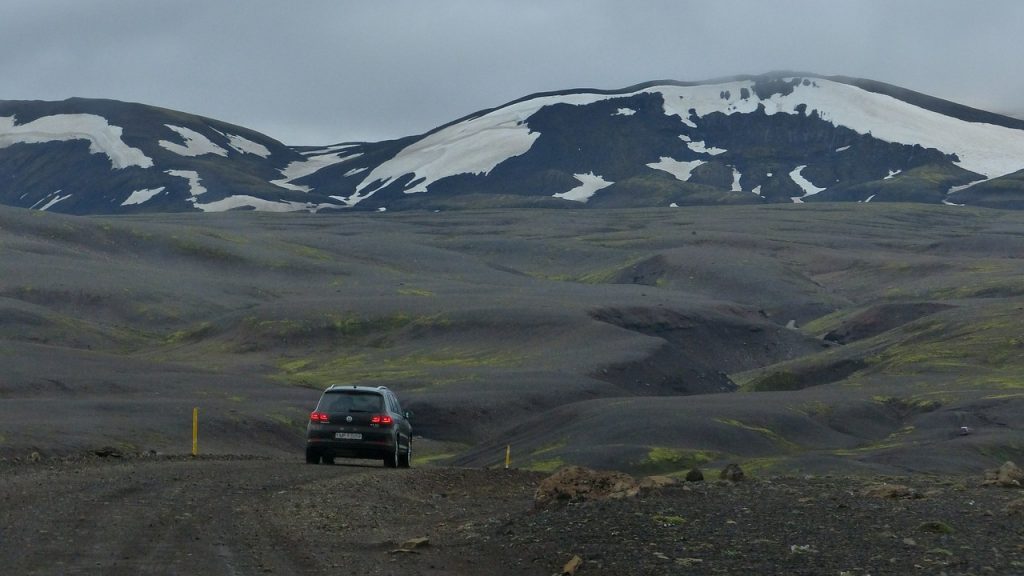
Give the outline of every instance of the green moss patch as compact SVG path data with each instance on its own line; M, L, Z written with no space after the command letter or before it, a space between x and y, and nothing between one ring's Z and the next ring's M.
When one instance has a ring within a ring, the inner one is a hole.
M709 451L689 450L658 446L650 448L645 458L636 464L636 470L641 473L650 474L658 474L681 473L693 468L698 467L717 460L720 455L715 452Z

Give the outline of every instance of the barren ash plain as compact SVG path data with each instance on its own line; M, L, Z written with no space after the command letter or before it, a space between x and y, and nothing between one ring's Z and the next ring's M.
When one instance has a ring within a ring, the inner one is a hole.
M328 215L244 213L76 217L0 206L0 563L5 574L542 574L1024 574L1022 474L1005 462L1024 463L1024 258L1024 213L952 206L821 204L606 210L521 209ZM416 433L413 469L392 471L368 460L313 467L303 462L303 429L321 390L329 384L387 384L412 412ZM199 407L199 456L191 457L191 411ZM730 463L740 465L744 478L719 479Z

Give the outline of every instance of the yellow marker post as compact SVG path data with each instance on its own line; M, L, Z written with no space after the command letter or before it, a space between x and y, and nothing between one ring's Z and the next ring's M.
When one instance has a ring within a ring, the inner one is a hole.
M193 408L192 431L192 456L197 456L198 452L198 407Z
M509 469L511 461L511 449L510 445L506 445L505 464L505 469Z

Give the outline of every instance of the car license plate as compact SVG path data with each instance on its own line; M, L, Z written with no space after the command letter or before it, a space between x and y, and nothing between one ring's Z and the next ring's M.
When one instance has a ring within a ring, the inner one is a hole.
M362 433L354 433L340 432L335 434L336 439L355 440L362 440Z

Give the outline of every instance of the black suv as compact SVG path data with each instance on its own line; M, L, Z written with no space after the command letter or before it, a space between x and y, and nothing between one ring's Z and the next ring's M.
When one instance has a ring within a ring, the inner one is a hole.
M386 387L344 386L335 385L328 388L323 392L315 410L311 414L307 429L306 462L312 464L333 464L335 457L368 458L381 459L386 467L410 467L412 456L412 429L409 421L410 413L403 412L395 394Z

